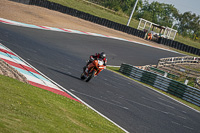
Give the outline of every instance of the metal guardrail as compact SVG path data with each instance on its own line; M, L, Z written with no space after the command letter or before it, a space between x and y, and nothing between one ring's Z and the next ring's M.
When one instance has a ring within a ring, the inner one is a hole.
M128 64L122 64L120 68L120 72L124 74L129 77L139 81L147 84L164 91L175 96L180 98L184 100L194 104L200 107L200 90L196 88L188 86L184 84L166 77L161 76L157 74L144 70L142 70L138 68Z
M184 57L176 57L162 58L158 61L157 67L169 65L176 64L195 64L199 63L200 59L200 57L186 56Z
M198 71L196 71L189 69L176 65L172 65L167 67L170 72L171 73L175 73L180 76L183 75L187 76L188 77L194 77L192 78L200 77L200 72ZM167 68L165 67L164 67L165 69ZM162 66L161 68L163 69Z
M165 74L166 73L167 73L167 77L178 78L178 76L174 74L172 74L168 72L166 72L157 68L153 67L148 67L147 70L150 71L156 72L158 74L164 76Z
M187 65L196 64L200 63L200 57L186 56L184 57L176 57L162 58L158 61L157 68L167 69L171 69L168 71L174 72L172 71L177 71L174 73L179 73L179 75L183 73L184 73L189 77L198 77L200 76L200 72L191 70L180 66L178 65Z

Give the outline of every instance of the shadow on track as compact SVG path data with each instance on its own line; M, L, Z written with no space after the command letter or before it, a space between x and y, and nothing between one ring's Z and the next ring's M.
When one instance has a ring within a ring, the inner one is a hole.
M73 78L76 79L81 80L80 77L77 77L67 73L57 70L53 68L49 68L51 67L48 68L54 71L62 74Z
M68 73L67 73L57 70L57 68L54 68L42 63L35 61L31 60L31 61L43 66L46 67L46 68L54 71L62 74L73 78L76 79L81 80L80 77L77 77L72 75Z

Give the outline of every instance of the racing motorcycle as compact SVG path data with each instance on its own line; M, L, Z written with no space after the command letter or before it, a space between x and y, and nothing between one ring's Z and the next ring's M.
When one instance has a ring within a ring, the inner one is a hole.
M89 82L91 79L99 74L98 72L101 71L107 67L102 64L104 64L103 60L94 60L89 64L88 65L85 69L84 69L82 74L81 75L81 80L86 80L84 81Z

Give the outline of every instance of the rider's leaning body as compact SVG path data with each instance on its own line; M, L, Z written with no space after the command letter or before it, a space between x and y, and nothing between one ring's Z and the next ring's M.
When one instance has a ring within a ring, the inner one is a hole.
M95 55L91 55L89 60L86 65L86 67L84 67L84 71L90 63L95 60L103 60L104 64L102 65L106 66L107 62L106 55L103 51L102 53L96 53ZM98 71L97 74L98 75L101 71Z
M89 62L95 60L103 60L104 64L105 67L107 63L106 55L103 51L102 53L96 53L95 55L91 55L90 58Z

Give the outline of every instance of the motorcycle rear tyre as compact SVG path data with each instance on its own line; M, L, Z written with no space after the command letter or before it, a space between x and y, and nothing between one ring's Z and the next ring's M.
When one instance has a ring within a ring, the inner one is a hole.
M84 72L82 73L80 78L82 79L80 80L84 80L86 78Z

